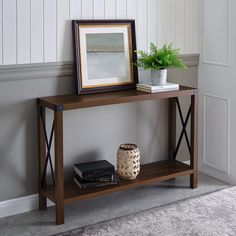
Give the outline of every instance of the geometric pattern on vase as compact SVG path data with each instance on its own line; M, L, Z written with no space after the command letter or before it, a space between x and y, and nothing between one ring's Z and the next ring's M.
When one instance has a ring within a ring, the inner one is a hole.
M121 179L135 179L140 172L140 152L136 144L121 144L118 150L117 157L117 172Z

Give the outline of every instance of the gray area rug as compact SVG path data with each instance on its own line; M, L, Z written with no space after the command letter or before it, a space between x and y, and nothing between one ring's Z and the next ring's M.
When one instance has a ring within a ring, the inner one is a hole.
M236 187L232 187L206 195L161 207L148 210L132 215L126 216L97 224L80 228L61 234L56 234L59 236L104 236L137 236L153 235L158 236L187 236L191 235L196 236L225 236L229 235L236 236Z

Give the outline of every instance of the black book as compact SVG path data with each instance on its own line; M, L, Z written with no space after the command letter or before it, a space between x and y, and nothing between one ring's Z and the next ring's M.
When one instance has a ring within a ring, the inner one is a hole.
M100 160L98 161L87 162L76 164L74 166L74 170L79 177L85 179L90 179L97 178L103 176L110 176L114 174L115 174L115 169L113 165L107 161L105 160Z
M82 180L89 182L112 182L114 178L114 175L106 175L104 176L97 177L95 178L90 178L88 179L86 178L87 179L83 178ZM81 178L76 174L78 173L75 173L75 177L79 178L80 180Z
M113 185L119 184L119 180L118 176L115 175L112 181L108 182L97 182L87 181L83 179L82 179L77 176L74 177L74 181L78 187L80 187L82 189L88 189L92 188L108 186Z

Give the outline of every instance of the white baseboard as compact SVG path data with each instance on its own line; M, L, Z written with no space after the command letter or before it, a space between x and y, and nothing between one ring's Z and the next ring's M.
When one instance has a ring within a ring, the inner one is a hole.
M38 194L34 194L32 195L26 196L13 199L0 202L0 218L9 216L23 213L35 210L39 209L38 208ZM55 204L49 200L47 202L47 206L51 206Z

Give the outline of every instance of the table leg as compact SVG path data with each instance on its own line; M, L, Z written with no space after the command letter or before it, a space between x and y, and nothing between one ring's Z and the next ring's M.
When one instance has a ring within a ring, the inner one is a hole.
M38 128L38 158L39 176L39 210L45 210L47 207L46 197L42 195L42 184L45 185L46 185L46 178L44 178L44 182L41 181L43 176L44 168L46 161L46 143L43 125L42 119L46 120L45 119L45 108L42 107L38 105L38 112L37 116Z
M64 180L63 159L63 112L54 111L55 127L55 190L56 210L56 223L59 224L63 224L64 222Z
M191 151L190 164L194 171L194 172L190 177L190 185L193 189L198 187L198 95L196 94L191 96Z
M169 140L168 144L168 148L169 154L168 152L169 160L173 160L175 159L174 154L176 146L176 107L175 98L169 98L169 127L168 140Z

